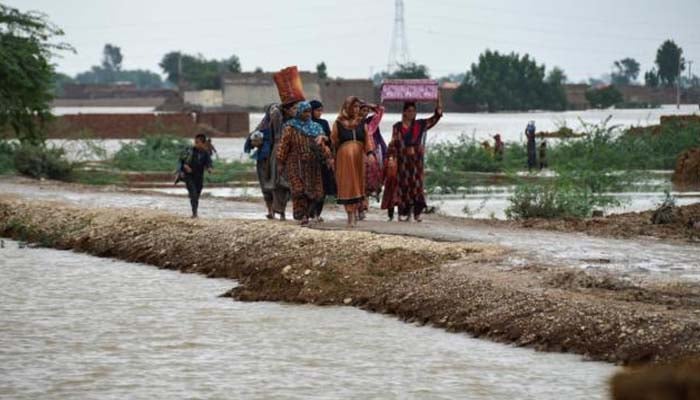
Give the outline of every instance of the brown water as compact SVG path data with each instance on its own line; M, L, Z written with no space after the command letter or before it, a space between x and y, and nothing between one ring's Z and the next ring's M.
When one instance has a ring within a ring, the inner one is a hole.
M414 399L606 399L606 382L616 368L606 363L584 362L572 355L544 353L488 342L427 327L416 327L387 317L347 307L322 307L287 305L272 303L243 303L216 297L235 284L227 280L216 280L65 251L20 248L16 242L5 240L0 252L0 399L153 399L157 398L334 399Z

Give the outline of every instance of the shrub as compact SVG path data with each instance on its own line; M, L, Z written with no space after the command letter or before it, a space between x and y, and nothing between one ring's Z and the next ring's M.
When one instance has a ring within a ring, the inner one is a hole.
M44 145L35 145L23 144L17 148L15 152L14 163L15 169L20 173L35 178L46 178L60 180L67 180L71 175L73 168L73 164L66 159L64 151L59 148L49 148Z
M619 204L619 201L611 196L595 192L587 188L574 185L558 185L556 182L552 184L540 184L518 185L514 193L509 199L510 205L505 211L507 218L512 219L545 218L582 218L589 217L595 208L604 208Z
M612 106L623 102L623 95L619 90L612 85L610 85L605 87L596 89L588 89L585 94L586 100L595 108L608 108Z
M172 171L176 168L179 157L188 144L187 140L182 138L164 135L157 135L153 136L147 136L143 139L137 142L123 145L115 154L113 158L113 164L118 168L123 170L140 171Z
M226 183L237 179L246 178L246 175L254 171L255 164L248 162L230 161L232 162L217 162L211 174L207 175L206 182L215 183Z
M0 141L0 174L11 172L14 168L14 162L15 152L16 146L10 142L6 141Z

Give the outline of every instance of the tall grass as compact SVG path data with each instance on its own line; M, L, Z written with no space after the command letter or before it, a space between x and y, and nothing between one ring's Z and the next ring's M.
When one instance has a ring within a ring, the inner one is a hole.
M113 165L119 169L129 171L174 171L178 164L179 157L189 144L184 138L164 135L145 136L141 141L128 144L124 144L114 155L112 161Z
M599 124L588 124L581 122L585 133L581 138L562 140L547 149L547 160L550 168L556 170L572 170L576 165L587 170L603 168L609 168L616 171L637 170L674 169L677 156L689 148L700 147L700 122L667 123L659 127L639 130L624 130L617 126L608 126L609 119ZM464 136L455 142L434 145L429 151L426 160L426 165L429 172L426 182L429 187L451 187L465 185L465 172L512 172L526 169L526 150L524 145L517 143L506 143L503 161L497 160L476 141Z
M5 174L14 171L14 161L16 145L6 140L0 140L0 174Z

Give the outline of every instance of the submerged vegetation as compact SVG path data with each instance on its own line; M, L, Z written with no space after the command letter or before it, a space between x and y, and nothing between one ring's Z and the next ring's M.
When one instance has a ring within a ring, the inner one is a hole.
M608 120L599 124L582 123L583 133L581 138L565 140L547 149L547 160L549 168L555 173L550 176L522 176L518 173L526 168L527 157L524 145L516 143L507 143L502 161L496 159L491 151L480 143L463 136L456 142L437 145L430 149L427 158L428 175L426 181L429 189L453 192L470 184L473 178L469 173L480 172L500 172L517 185L506 213L508 217L517 219L537 217L545 218L564 217L588 217L594 210L619 205L619 201L609 193L623 191L643 176L645 171L658 169L673 170L678 155L686 149L700 146L700 122L673 122L654 127L622 129L616 126L608 126Z
M69 161L66 157L66 150L61 147L42 145L37 146L17 143L16 141L0 141L0 174L17 173L35 178L44 178L95 185L121 184L126 182L126 173L167 173L174 172L178 166L179 157L189 144L188 140L181 137L160 134L146 136L141 140L131 143L125 143L112 157L108 157L106 150L95 141L87 139L81 142L77 149L73 148L71 152L76 153L78 159L91 161ZM205 177L208 183L224 183L232 181L252 172L254 168L252 163L233 161L228 162L221 160L215 162L214 170Z
M188 145L188 141L183 138L165 135L145 136L143 139L137 142L124 144L114 155L112 161L113 165L119 169L127 171L175 171L178 159L183 150Z

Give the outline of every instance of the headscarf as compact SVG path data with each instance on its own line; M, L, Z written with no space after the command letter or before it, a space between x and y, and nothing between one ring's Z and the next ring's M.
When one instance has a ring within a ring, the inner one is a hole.
M311 106L312 111L317 110L315 109L323 108L323 104L318 100L313 100L309 102Z
M322 118L317 118L313 117L313 111L314 111L320 108L323 108L323 104L318 100L311 100L310 103L312 111L312 120L317 123L321 125L324 133L325 135L330 136L331 132L330 126L327 120Z
M352 116L352 105L356 102L360 101L358 97L354 96L349 96L345 100L338 116L337 121L341 123L345 129L353 129L362 123L362 118L359 114Z
M323 129L321 125L315 122L310 118L304 122L301 117L302 113L311 109L311 104L306 101L298 102L296 115L293 119L289 120L286 124L292 127L301 133L307 136L313 137L317 137L318 135L323 134Z

